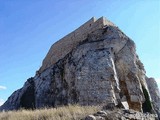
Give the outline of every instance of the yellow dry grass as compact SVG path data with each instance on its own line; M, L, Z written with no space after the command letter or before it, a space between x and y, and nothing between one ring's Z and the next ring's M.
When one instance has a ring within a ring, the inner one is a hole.
M24 110L24 109L17 111L0 112L0 120L79 120L90 114L92 114L100 110L100 107L96 106L84 106L74 105L70 105L68 106L64 106L56 108L52 108L46 109L48 108L33 110Z

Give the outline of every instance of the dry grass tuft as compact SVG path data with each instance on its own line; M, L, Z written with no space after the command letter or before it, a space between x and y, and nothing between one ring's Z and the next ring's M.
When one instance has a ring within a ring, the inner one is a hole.
M70 105L68 106L64 106L56 108L52 108L46 109L48 108L43 109L31 110L22 110L24 109L17 111L12 111L4 112L0 112L0 120L79 120L90 114L92 114L100 110L100 107L96 106L84 106L74 105Z

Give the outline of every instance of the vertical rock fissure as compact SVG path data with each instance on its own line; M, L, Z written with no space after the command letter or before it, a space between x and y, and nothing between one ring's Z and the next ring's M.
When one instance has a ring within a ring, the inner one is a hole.
M145 98L145 101L142 105L143 112L151 112L152 108L152 105L150 100L149 95L145 87L143 85L142 88Z
M121 92L120 93L121 101L124 101L124 99L127 100L128 104L130 101L129 102L130 98L129 93L128 91L126 83L124 80L120 80L120 86Z
M114 62L112 56L110 58L113 68L114 73L114 77L116 85L116 89L119 91L120 91L119 84L119 82L116 70Z

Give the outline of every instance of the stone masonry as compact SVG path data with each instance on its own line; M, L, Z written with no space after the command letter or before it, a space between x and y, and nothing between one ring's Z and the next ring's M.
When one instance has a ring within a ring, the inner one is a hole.
M73 104L86 105L98 105L102 106L107 109L124 106L124 103L127 109L131 109L142 112L156 113L160 116L159 97L160 99L159 93L154 80L152 79L147 79L144 67L136 53L135 43L128 37L116 26L112 23L107 20L103 17L97 19L93 17L87 22L74 31L63 38L51 46L51 47L43 62L42 66L34 77L28 79L22 88L14 92L8 99L0 108L0 110L13 110L23 108L30 109L48 107L57 107L63 105Z
M43 61L42 65L39 71L40 73L44 70L52 65L69 53L71 50L77 46L79 42L81 42L87 38L89 33L90 33L98 29L102 28L106 25L109 25L114 26L114 24L109 21L104 17L97 19L94 17L92 17L92 18L77 29L64 37L51 46L51 47L48 53Z

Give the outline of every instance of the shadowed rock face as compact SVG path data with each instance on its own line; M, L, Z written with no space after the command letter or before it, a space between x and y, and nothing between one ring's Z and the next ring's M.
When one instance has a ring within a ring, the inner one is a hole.
M152 100L155 111L157 112L159 117L160 117L160 94L158 86L154 78L146 78L146 80L148 87Z
M136 54L134 42L130 39L122 32L115 26L111 25L106 25L101 28L95 30L88 34L88 37L80 42L67 54L61 59L46 69L42 71L37 73L34 77L27 80L23 87L12 94L8 99L4 105L0 107L0 110L9 110L18 109L22 107L27 108L55 107L61 105L73 104L88 105L100 105L104 106L111 105L116 106L123 101L127 101L130 109L133 109L138 111L142 111L142 108L146 108L146 104L142 104L147 100L151 103L151 96L147 86L145 72L143 65L140 61L137 54ZM154 109L151 104L151 107L146 111L150 113ZM144 89L148 96L144 93Z
M29 78L22 88L14 92L8 99L0 108L0 110L15 110L21 108L31 109L35 108L35 95L34 90L35 92L34 87L35 89L33 78Z
M22 95L20 99L20 105L22 108L29 109L33 108L31 109L35 108L35 92L34 94L35 89L34 91L35 87L34 82L32 78L29 78L31 79L27 79L29 80L27 81L29 85L28 86L26 89L26 90Z

